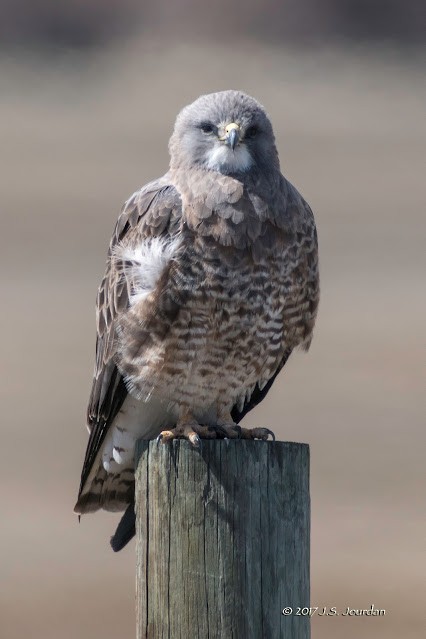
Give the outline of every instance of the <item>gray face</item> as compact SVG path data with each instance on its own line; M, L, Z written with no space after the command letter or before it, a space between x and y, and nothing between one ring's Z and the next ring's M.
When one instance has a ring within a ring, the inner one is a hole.
M202 96L181 111L177 118L174 131L170 141L171 168L187 168L197 166L229 175L241 175L254 170L266 172L279 167L272 126L264 110L259 103L242 92L230 90Z

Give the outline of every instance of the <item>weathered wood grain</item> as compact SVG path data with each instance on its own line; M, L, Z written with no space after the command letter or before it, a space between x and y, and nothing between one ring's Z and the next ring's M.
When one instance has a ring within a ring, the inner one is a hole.
M194 449L188 442L177 440L165 445L139 440L137 450L138 461L136 480L137 542L137 639L308 639L310 635L309 616L282 615L282 608L290 606L295 610L309 605L309 542L310 534L309 447L303 443L220 440L203 441L201 451Z

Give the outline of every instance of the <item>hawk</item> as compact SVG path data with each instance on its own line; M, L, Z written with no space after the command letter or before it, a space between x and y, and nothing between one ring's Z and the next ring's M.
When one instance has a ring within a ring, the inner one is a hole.
M109 246L106 270L97 295L97 333L95 370L87 414L89 438L75 511L80 514L102 509L113 511L127 510L111 542L115 551L123 547L134 533L134 449L136 440L156 438L165 443L175 437L186 437L196 447L203 437L244 437L266 439L273 433L263 428L248 429L237 426L242 417L263 399L295 347L309 348L319 301L318 249L313 212L294 186L282 175L271 122L261 104L241 91L229 90L201 96L179 113L169 144L170 170L162 177L142 187L129 198L121 211Z

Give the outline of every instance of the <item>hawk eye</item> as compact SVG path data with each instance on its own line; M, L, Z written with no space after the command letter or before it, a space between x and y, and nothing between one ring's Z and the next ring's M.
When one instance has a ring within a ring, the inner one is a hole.
M200 124L200 129L201 129L203 133L208 134L213 133L215 129L215 127L211 124L207 122L204 122Z
M255 138L259 131L257 127L258 126L252 125L247 130L245 136L247 138Z

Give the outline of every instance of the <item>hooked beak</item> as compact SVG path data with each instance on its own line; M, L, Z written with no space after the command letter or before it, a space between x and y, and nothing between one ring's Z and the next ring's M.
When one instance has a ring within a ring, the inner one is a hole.
M232 124L227 125L225 129L225 133L224 140L226 144L230 146L233 151L240 140L240 129L239 125L235 123L230 123Z

